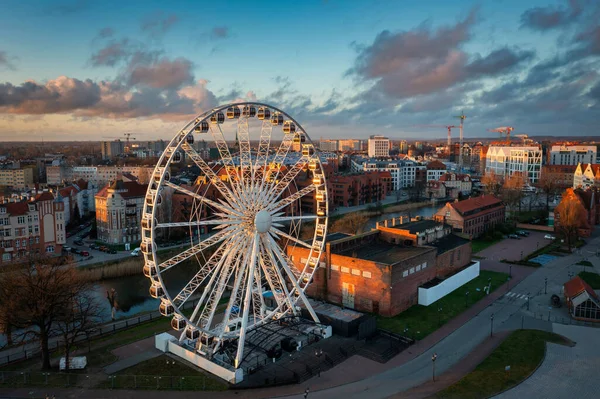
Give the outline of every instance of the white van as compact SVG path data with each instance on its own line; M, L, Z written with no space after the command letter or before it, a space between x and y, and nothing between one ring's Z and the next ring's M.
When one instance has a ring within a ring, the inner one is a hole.
M135 257L139 256L141 252L141 248L139 247L137 248L136 248L131 252L131 256Z

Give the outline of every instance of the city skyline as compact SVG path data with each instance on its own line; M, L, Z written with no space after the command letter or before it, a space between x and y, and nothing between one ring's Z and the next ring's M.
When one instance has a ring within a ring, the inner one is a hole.
M187 121L206 108L233 101L254 100L278 105L299 120L313 138L365 138L372 134L383 134L395 140L405 138L443 138L446 129L422 127L416 125L451 124L463 109L466 115L465 137L497 137L485 129L505 125L515 126L515 134L576 136L596 134L594 123L600 115L600 79L598 72L600 49L600 6L591 1L531 1L527 5L511 0L491 4L465 0L451 6L441 1L407 7L399 2L361 2L313 1L294 6L265 2L260 7L244 2L198 4L190 2L171 2L168 8L159 2L127 3L64 2L56 5L50 2L27 3L9 2L0 16L0 35L14 39L0 44L0 141L98 140L131 131L141 140L169 138Z

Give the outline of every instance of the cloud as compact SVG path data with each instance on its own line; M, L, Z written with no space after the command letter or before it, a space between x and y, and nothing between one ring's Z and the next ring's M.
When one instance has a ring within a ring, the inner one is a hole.
M466 72L470 77L482 75L494 75L508 71L512 69L522 62L532 59L535 54L533 51L512 50L508 48L504 48L493 51L485 57L479 57L466 66Z
M210 36L211 39L215 40L228 38L230 35L229 28L225 26L216 26L211 29Z
M61 76L42 85L32 81L25 82L19 86L14 86L9 83L0 84L0 109L7 113L20 114L41 114L70 112L79 109L88 108L100 102L100 86L90 80L83 81L65 76Z
M141 30L146 33L151 37L157 39L163 36L179 19L178 15L172 14L166 15L163 13L158 13L144 19L141 24Z
M4 51L0 51L0 70L4 68L11 70L15 70L16 68L13 63L13 62L10 61L8 54Z
M46 9L46 13L62 15L76 14L89 8L91 4L86 0L77 0L79 1L68 2L51 6Z
M104 47L100 49L91 56L89 61L91 65L95 67L104 66L108 66L113 67L122 61L128 58L132 55L133 49L129 40L125 38L119 41L114 41L108 44Z
M526 10L521 16L521 27L540 31L544 31L566 26L574 22L582 13L582 8L578 0L569 0L568 5L559 7L552 6L542 7L536 7Z
M181 57L171 60L163 58L150 65L140 65L133 67L129 73L128 83L133 86L141 85L159 89L175 89L187 84L191 84L194 78L192 71L193 64L187 59Z
M104 27L106 28L103 28L99 31L98 36L100 38L106 38L110 37L114 35L114 31L113 29L109 27Z

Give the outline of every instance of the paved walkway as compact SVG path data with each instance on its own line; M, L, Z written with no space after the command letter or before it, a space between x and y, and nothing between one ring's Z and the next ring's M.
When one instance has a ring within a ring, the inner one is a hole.
M571 347L548 343L546 356L542 364L531 377L516 387L495 397L499 399L541 398L550 399L575 398L597 398L600 391L600 379L598 375L600 364L600 334L598 330L585 327L554 324L553 328L554 332L563 335L576 342L575 346Z

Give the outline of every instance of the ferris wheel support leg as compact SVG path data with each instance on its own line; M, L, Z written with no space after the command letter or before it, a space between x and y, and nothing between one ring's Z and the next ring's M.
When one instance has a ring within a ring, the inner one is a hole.
M238 347L235 362L235 367L236 369L240 367L241 360L243 356L245 337L247 328L250 303L252 296L254 273L256 267L259 238L258 233L255 233L251 258L251 264L248 276L249 280L246 287L246 291L244 301L242 323L238 343Z
M269 236L270 241L275 253L279 259L281 263L283 268L286 272L293 285L295 290L299 293L299 295L306 307L309 313L315 322L319 323L320 321L318 317L314 311L307 298L302 290L299 286L295 275L291 270L285 258L281 252L276 242Z

